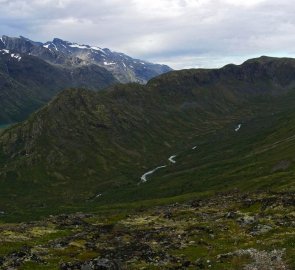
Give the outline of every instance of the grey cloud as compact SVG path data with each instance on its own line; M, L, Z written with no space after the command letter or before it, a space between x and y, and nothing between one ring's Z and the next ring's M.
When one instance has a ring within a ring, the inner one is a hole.
M294 31L295 27L295 3L288 0L247 0L160 0L156 1L138 0L90 0L86 1L78 0L12 0L6 1L0 0L0 30L2 34L13 35L23 35L36 40L46 41L55 37L86 44L90 44L125 52L135 57L170 64L175 68L220 66L228 61L238 63L250 57L264 54L279 56L292 56L294 52L293 45L295 41Z

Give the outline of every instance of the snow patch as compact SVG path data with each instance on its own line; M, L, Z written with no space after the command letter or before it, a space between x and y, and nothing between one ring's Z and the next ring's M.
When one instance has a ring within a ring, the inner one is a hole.
M54 47L57 52L58 50L58 49L54 43L51 44L54 46Z
M90 49L86 46L77 44L72 44L70 45L69 46L69 47L83 49Z
M43 45L43 47L48 49L50 45L51 44L46 44L48 45Z
M103 54L107 54L103 51L104 50L100 48L95 46L94 46L90 47L90 48L96 51L99 51L103 53Z
M115 65L115 63L113 62L104 62L104 65L108 65L107 66L111 65Z
M17 59L19 62L22 58L20 55L16 54L11 54L11 57Z
M9 54L10 53L9 50L5 49L1 49L3 50L0 50L2 53L3 54Z

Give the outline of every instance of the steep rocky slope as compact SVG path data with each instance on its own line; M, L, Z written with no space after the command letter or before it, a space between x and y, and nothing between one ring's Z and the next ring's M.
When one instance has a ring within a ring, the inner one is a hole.
M122 53L114 52L106 48L103 49L95 46L81 45L56 38L53 41L44 43L32 41L24 37L14 38L6 36L2 36L0 43L0 48L9 50L20 53L32 55L54 64L69 66L75 66L96 65L104 68L113 74L114 77L123 83L132 82L146 83L150 79L161 74L172 70L171 68L165 65L155 64L142 60L133 58Z

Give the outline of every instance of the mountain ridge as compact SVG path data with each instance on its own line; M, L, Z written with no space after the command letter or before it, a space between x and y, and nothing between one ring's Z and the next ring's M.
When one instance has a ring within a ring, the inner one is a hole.
M66 199L67 203L82 202L99 194L104 194L98 199L102 204L131 200L148 199L160 196L166 197L179 195L192 190L205 190L217 187L227 189L226 185L213 172L220 168L220 175L227 175L229 183L237 187L252 183L256 179L246 174L245 181L238 182L224 171L223 159L215 160L222 154L232 160L237 153L245 155L246 164L250 166L252 161L246 156L254 156L250 149L243 149L247 142L253 147L267 147L261 137L265 132L271 138L270 145L276 137L284 138L290 131L278 135L272 126L280 126L280 115L288 114L294 104L294 77L291 81L289 75L295 71L295 60L288 60L287 69L281 59L274 59L269 63L260 63L257 59L254 66L250 64L210 71L196 70L174 71L151 80L145 87L139 84L114 85L100 92L72 89L61 93L51 102L24 122L5 130L0 137L1 190L8 196L14 195L19 198L18 191L12 188L17 183L33 191L37 200L46 201L46 205L54 202L56 207ZM151 169L164 165L169 156L177 156L175 165L171 165L153 175L152 180L139 186L140 177ZM262 174L276 177L277 172L272 172L272 167L285 158L290 158L285 152L279 153L280 160L270 160ZM21 201L29 203L33 198L22 195ZM192 153L192 148L197 145L202 145L199 151ZM248 125L258 133L245 132ZM268 185L265 180L253 186ZM219 141L223 141L225 149L220 146ZM234 140L234 148L230 150ZM236 167L242 166L237 162ZM187 162L182 165L181 160ZM240 130L235 131L238 125Z
M96 91L107 87L120 81L126 83L132 81L139 82L143 84L150 78L171 70L168 66L153 64L146 61L135 59L121 53L112 52L108 49L101 49L97 47L92 47L88 45L80 45L55 38L52 42L43 43L33 41L24 37L14 37L2 36L0 39L0 75L2 79L0 87L0 105L2 109L0 113L0 125L8 124L21 121L27 118L29 114L35 111L47 102L55 95L64 89L74 87L91 89Z
M151 78L161 74L172 70L171 68L165 65L154 64L143 60L135 59L122 53L113 52L106 48L102 49L95 46L85 45L81 45L60 39L61 38L54 38L53 41L49 41L44 43L40 42L36 42L24 37L14 38L6 36L2 36L0 43L0 48L33 55L38 57L50 63L61 65L74 66L94 64L104 68L111 72L116 79L123 83L132 82L146 83Z
M78 66L70 69L65 67L52 65L34 56L20 53L13 53L3 48L0 52L0 75L2 78L0 92L0 105L2 109L0 113L0 124L4 124L22 121L31 113L39 108L51 99L55 95L64 89L71 87L85 87L89 89L98 90L117 82L117 81L109 72L102 68L95 65L82 66Z

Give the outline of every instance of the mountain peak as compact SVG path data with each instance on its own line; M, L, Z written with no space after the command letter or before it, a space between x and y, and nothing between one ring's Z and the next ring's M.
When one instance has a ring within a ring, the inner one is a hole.
M290 62L294 62L294 60L293 58L283 57L275 57L263 55L261 56L256 58L250 59L244 62L243 64L256 63L264 64L272 62L277 63Z
M29 54L40 58L52 64L56 64L64 66L71 66L94 65L105 68L107 70L119 81L123 83L136 82L144 84L152 78L172 70L171 68L165 65L155 64L145 61L139 59L135 59L123 53L113 51L107 48L102 48L98 46L94 46L66 41L60 38L55 38L51 41L44 43L33 41L25 37L21 36L17 38L13 37L3 36L0 41L0 49L7 49L17 53Z
M32 42L32 40L30 40L30 39L20 35L19 38L24 40Z
M64 39L58 38L54 38L52 42L54 43L57 42L64 42L68 43L69 42L62 40Z
M71 43L60 38L55 38L51 41L46 42L46 43L61 44L71 44Z

